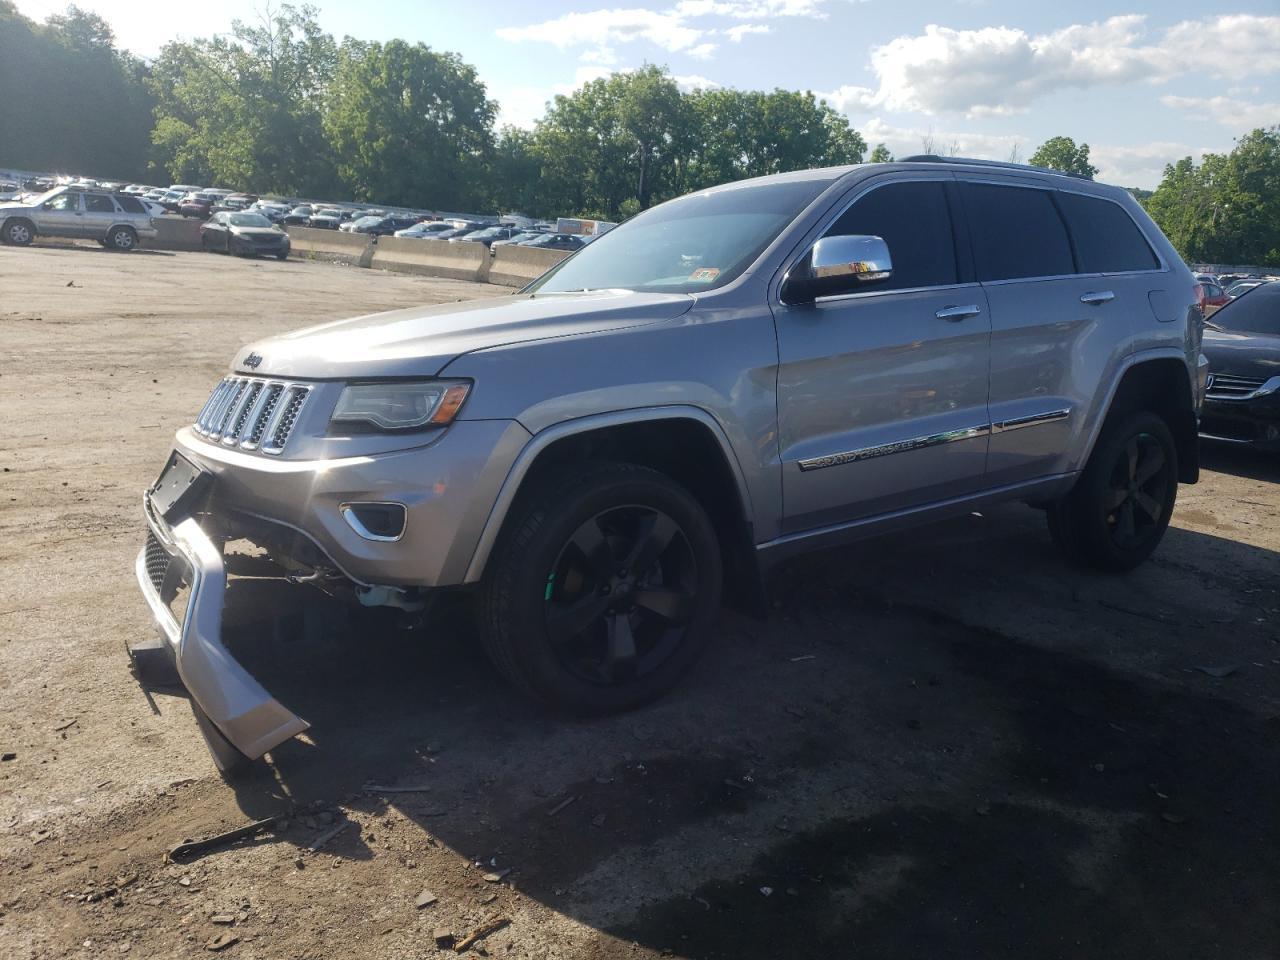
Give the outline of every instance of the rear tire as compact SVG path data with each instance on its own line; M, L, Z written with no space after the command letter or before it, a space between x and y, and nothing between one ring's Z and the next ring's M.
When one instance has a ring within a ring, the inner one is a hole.
M514 686L550 706L577 715L602 715L634 708L664 695L687 673L705 649L720 602L722 580L721 557L715 531L701 506L684 488L656 470L624 463L587 464L553 478L521 504L491 561L482 601L482 637L487 657Z
M28 245L34 240L36 233L34 225L28 219L16 218L6 222L3 229L3 239L6 244L18 246Z
M1168 525L1176 499L1178 480L1177 450L1169 427L1161 417L1151 412L1135 412L1106 425L1085 468L1071 493L1050 505L1047 516L1051 537L1069 558L1082 565L1109 572L1127 572L1142 563L1158 546Z
M250 767L254 761L238 749L226 738L199 705L192 698L190 705L198 726L213 759L215 765L223 778L229 780Z
M120 252L128 252L136 248L138 240L136 233L131 227L118 227L111 228L106 239L108 248Z

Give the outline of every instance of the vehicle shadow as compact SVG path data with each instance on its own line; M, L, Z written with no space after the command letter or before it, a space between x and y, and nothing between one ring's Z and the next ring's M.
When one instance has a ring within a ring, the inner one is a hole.
M1256 449L1248 446L1207 440L1201 442L1201 467L1206 469L1280 484L1280 454Z
M265 686L314 724L308 735L273 752L271 766L235 783L238 802L251 818L319 800L364 815L403 817L423 850L435 845L503 870L520 893L606 934L599 956L630 955L630 943L694 957L772 958L808 955L1180 957L1273 955L1280 947L1279 848L1277 727L1274 715L1274 688L1260 664L1280 655L1273 627L1255 622L1257 610L1280 609L1275 552L1174 527L1153 562L1122 578L1073 571L1054 553L1037 512L1012 507L796 560L777 572L770 615L759 621L726 611L712 650L689 680L663 701L625 716L586 721L553 716L506 689L480 655L463 597L442 604L420 629L406 633L380 618L350 617L334 600L271 580L234 580L228 596L228 643ZM369 856L357 823L331 842L343 857ZM1195 667L1227 660L1240 667L1235 676L1210 676Z
M29 245L35 249L56 249L88 254L102 254L113 255L171 257L175 255L173 251L153 249L142 246L137 246L131 250L123 252L110 249L92 241L79 241L71 240L63 241L47 238L38 238Z

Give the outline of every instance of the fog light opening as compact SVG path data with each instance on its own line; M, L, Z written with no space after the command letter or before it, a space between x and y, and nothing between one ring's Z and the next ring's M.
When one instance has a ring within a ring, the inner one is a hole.
M407 518L405 505L393 502L357 502L340 504L340 512L347 523L358 535L367 540L383 542L396 541L403 536Z

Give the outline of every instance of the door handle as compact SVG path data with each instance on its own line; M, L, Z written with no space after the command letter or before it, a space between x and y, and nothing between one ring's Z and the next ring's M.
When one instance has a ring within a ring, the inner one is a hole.
M976 305L950 305L938 310L935 314L936 318L953 322L958 322L977 315L981 312L980 307Z
M1080 297L1080 301L1085 304L1094 305L1100 305L1111 301L1115 299L1115 294L1111 291L1097 291L1095 292L1088 292Z

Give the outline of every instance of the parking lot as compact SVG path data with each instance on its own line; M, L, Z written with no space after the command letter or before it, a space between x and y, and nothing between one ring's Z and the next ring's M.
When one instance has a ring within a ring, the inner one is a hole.
M268 579L236 578L228 591L229 645L273 693L313 724L251 776L230 786L215 773L184 699L143 693L130 673L124 645L153 629L132 572L143 531L140 494L162 466L173 430L191 420L239 345L291 328L396 307L510 293L507 289L314 262L246 261L202 254L43 244L0 250L0 652L0 957L182 956L411 958L437 955L436 930L460 937L493 917L509 921L479 947L495 957L1185 957L1261 958L1280 954L1280 458L1206 446L1201 483L1182 489L1169 533L1152 561L1126 577L1079 573L1053 549L1040 512L1013 506L791 562L776 574L765 620L725 610L712 651L674 695L638 713L585 723L548 716L504 687L476 647L464 597L441 606L422 631L404 632L377 618L352 618L318 593ZM286 812L287 824L181 864L164 861L172 846Z

